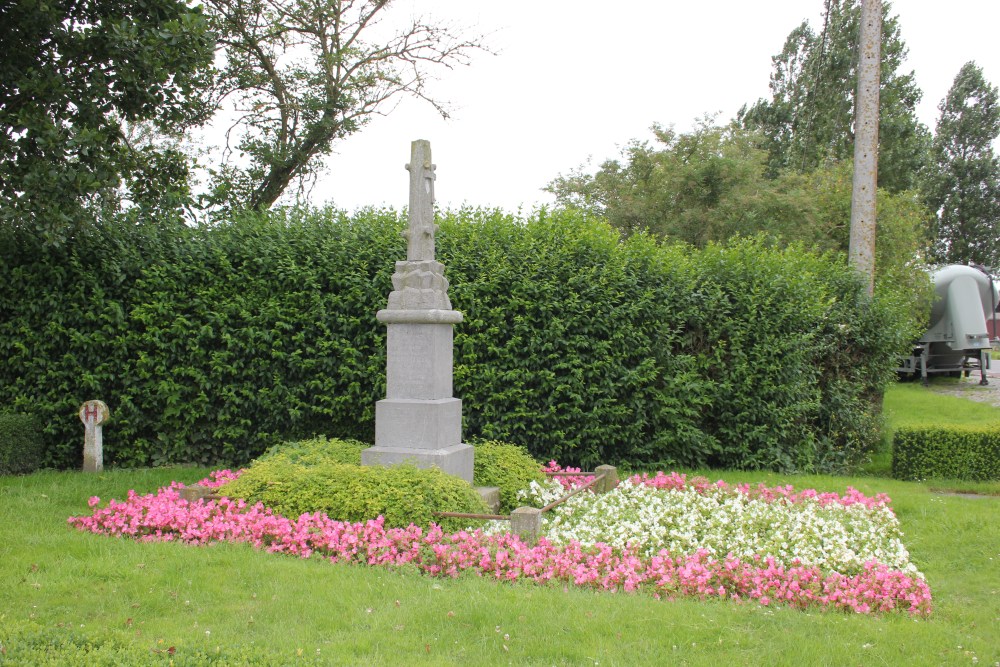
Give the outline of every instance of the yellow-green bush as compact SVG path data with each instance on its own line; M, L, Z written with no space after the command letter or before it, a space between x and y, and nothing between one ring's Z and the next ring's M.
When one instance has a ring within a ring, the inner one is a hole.
M977 481L1000 480L1000 428L992 427L950 426L946 427L902 427L896 430L893 440L892 473L896 479L913 480L936 478L959 479Z
M499 487L502 513L508 513L519 505L516 496L517 492L528 488L532 481L544 481L545 477L541 470L541 464L532 457L525 448L517 445L495 441L474 442L474 486ZM282 443L271 448L256 460L255 464L276 459L286 462L309 466L331 463L361 465L361 451L371 445L356 440L319 437L306 440Z
M489 509L478 493L465 481L436 469L419 469L409 464L392 467L368 466L331 462L320 462L313 464L295 463L280 455L254 463L236 480L220 488L219 493L229 497L242 498L251 503L259 502L285 516L295 518L304 513L323 512L333 519L354 522L366 521L382 514L388 527L404 527L412 523L425 526L433 522L452 532L472 524L468 519L436 518L433 512L489 513Z
M517 495L518 491L527 489L532 481L543 482L546 476L541 472L541 465L522 447L516 445L494 441L475 442L474 467L474 482L477 486L498 487L500 495L500 514L508 514L522 503L518 502Z
M262 455L255 460L259 462L275 458L281 458L290 462L305 465L315 465L323 463L339 463L361 465L361 451L371 445L351 439L328 438L323 435L306 440L281 443L270 448Z

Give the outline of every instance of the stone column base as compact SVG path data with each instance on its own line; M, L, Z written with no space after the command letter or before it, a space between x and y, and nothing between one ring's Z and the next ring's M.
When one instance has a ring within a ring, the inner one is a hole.
M436 467L447 473L461 478L471 484L473 479L473 461L474 447L463 443L436 449L413 447L405 447L373 446L361 452L362 465L376 465L391 466L400 464L411 463L420 468Z

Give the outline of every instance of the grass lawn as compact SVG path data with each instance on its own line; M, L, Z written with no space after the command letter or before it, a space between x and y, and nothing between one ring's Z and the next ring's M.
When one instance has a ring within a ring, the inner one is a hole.
M643 594L616 594L522 584L501 584L467 575L457 579L435 579L410 571L340 565L257 552L244 545L187 546L173 543L142 543L79 532L67 526L66 516L88 513L87 497L124 498L130 488L145 494L175 479L189 484L205 476L207 469L175 468L95 474L48 472L0 480L0 665L221 664L443 664L634 665L638 664L937 665L994 665L1000 658L1000 499L936 495L925 485L873 478L787 477L773 474L709 473L713 478L842 491L850 484L868 494L886 492L892 497L913 561L926 575L934 596L934 613L925 620L898 614L876 617L685 599L661 602Z
M884 410L890 429L906 426L916 427L925 426L958 425L977 426L1000 425L1000 408L987 404L959 397L935 393L934 387L946 388L957 385L960 381L952 378L934 378L930 388L922 386L920 382L900 383L892 386L885 396ZM981 389L975 385L973 389ZM984 391L990 388L982 387Z
M43 472L23 477L0 477L0 645L0 665L129 665L444 664L633 665L637 664L860 665L1000 665L1000 482L977 484L949 482L906 483L879 477L788 476L771 473L696 471L710 478L842 492L851 485L868 495L890 494L913 562L926 576L934 597L931 617L917 620L901 613L874 617L689 599L659 601L645 594L601 593L559 585L503 584L466 574L457 579L433 579L411 570L342 565L263 553L244 545L218 544L199 548L172 543L143 543L80 532L67 525L67 516L87 514L89 496L123 499L130 488L145 494L176 480L189 484L206 476L207 469L112 470L99 474ZM884 399L888 426L925 423L987 424L1000 422L1000 408L931 392L915 383L893 387ZM995 495L964 496L936 493L941 487Z

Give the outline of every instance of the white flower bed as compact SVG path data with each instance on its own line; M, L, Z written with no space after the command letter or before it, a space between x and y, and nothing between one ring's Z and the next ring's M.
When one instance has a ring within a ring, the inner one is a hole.
M664 549L675 555L688 555L703 549L719 559L731 554L743 560L772 557L777 564L788 566L798 563L844 574L859 573L871 560L922 578L903 544L898 520L887 504L871 507L861 504L822 503L808 498L794 502L781 498L767 500L720 488L659 489L625 480L613 491L603 495L582 492L543 515L543 532L552 543L565 544L574 541L584 545L603 543L616 547L636 546L649 557ZM544 485L534 484L524 495L527 504L541 507L566 493L555 482ZM507 526L497 525L498 532Z

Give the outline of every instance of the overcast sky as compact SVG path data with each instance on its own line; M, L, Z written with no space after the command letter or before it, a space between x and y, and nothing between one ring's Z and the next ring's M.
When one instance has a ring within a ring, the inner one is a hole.
M392 12L417 13L489 35L487 42L498 55L477 54L470 66L441 71L430 92L453 107L452 118L443 121L427 103L406 99L387 116L377 118L359 133L339 143L310 199L315 205L328 202L348 210L371 205L406 206L409 178L404 168L412 139L429 139L437 168L436 197L445 208L466 204L528 211L553 199L540 189L557 176L592 159L594 166L613 156L632 138L649 139L652 123L673 124L680 132L691 129L697 116L718 112L720 121L731 119L743 104L767 96L772 56L780 52L787 34L804 19L820 32L823 0L705 0L697 3L674 0L507 0L503 3L468 0L399 0ZM903 71L913 70L924 96L918 111L919 119L933 130L939 105L963 63L974 59L992 84L1000 85L1000 0L897 0L891 4L910 54Z

